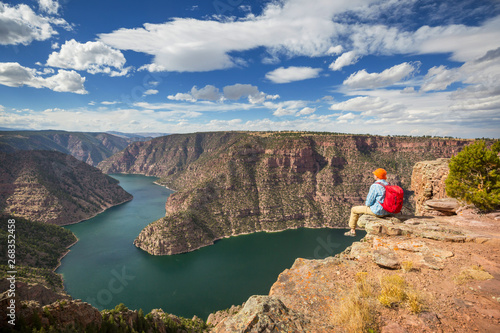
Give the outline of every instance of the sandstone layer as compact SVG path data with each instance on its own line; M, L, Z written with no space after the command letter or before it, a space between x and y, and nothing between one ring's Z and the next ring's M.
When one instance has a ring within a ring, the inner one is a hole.
M51 224L64 225L75 223L92 217L110 207L131 200L132 196L121 188L116 180L104 174L98 169L78 160L72 156L53 151L20 151L10 154L0 153L0 208L3 213Z
M437 157L451 157L472 141L437 138L389 137L311 133L258 133L218 132L168 136L133 144L111 158L100 163L98 167L107 173L135 173L160 177L158 182L177 191L167 199L165 217L147 226L135 240L137 246L154 255L175 254L194 250L211 244L218 239L235 235L261 231L275 231L303 227L344 227L350 206L362 204L369 186L373 181L372 171L382 166L389 172L389 182L402 186L406 191L406 211L413 211L412 193L410 186L412 168L416 162Z

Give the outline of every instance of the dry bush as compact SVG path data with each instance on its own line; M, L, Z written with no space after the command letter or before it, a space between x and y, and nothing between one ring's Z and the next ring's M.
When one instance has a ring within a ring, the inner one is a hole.
M355 286L346 294L341 297L339 303L335 305L334 314L332 321L334 324L342 326L347 332L372 332L376 331L377 325L377 305L375 301L376 296L375 291L375 286L367 277L367 273L361 272L356 274Z
M406 273L410 272L415 269L413 267L413 262L411 261L403 261L401 264L401 269Z
M379 302L384 306L391 308L403 304L407 306L412 313L420 313L423 309L423 300L419 293L408 286L404 278L396 274L380 277L380 283L381 291L378 297Z
M391 308L401 305L406 306L410 312L417 314L423 311L423 299L419 293L408 286L404 278L396 274L381 276L379 280L379 284L368 278L368 273L361 272L356 274L354 287L344 294L339 296L340 300L332 308L333 317L331 318L332 324L341 326L348 332L376 332L378 327L378 322L377 322L380 304L386 307Z
M491 279L494 277L492 275L485 271L483 267L476 265L472 265L471 267L467 268L463 268L460 273L456 276L454 278L455 283L460 284L464 284L469 282L473 280L486 280Z
M387 307L392 307L406 300L406 291L405 293L406 286L406 282L401 276L394 274L381 277L380 282L381 292L378 298L379 302L383 305Z

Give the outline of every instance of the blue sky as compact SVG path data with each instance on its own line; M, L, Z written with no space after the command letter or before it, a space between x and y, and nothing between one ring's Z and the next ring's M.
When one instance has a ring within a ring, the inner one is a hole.
M500 138L500 1L496 0L314 0L251 1L247 0L172 1L168 0L100 0L23 0L19 1L0 1L0 127L31 129L57 129L75 131L106 131L178 133L227 130L299 130L390 135L428 135L470 138L483 137Z

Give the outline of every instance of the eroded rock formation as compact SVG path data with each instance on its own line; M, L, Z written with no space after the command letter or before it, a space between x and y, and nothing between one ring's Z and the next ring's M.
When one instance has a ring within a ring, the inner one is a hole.
M414 192L415 198L415 214L418 216L434 216L453 215L460 207L460 203L456 200L447 196L445 187L445 181L449 173L449 158L440 158L436 160L417 162L413 169L411 181L411 188Z

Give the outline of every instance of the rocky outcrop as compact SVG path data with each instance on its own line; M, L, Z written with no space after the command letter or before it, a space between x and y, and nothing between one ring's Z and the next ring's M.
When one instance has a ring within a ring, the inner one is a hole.
M413 169L411 182L415 197L415 214L418 216L427 215L425 216L440 215L450 215L443 211L435 209L426 205L426 201L447 198L444 181L447 177L449 173L449 159L445 158L440 158L436 160L417 162L413 168ZM447 209L451 214L454 210Z
M274 324L286 323L297 318L308 318L293 332L340 332L345 331L416 332L498 332L500 320L500 300L497 296L500 284L500 265L497 260L500 249L500 226L498 222L498 212L478 216L472 212L463 211L462 215L446 216L428 216L400 215L383 218L365 215L360 218L358 225L368 233L360 242L355 242L340 254L320 260L296 259L292 267L282 272L268 293L275 303L280 302L293 316L281 316ZM213 328L211 332L226 332L224 323L240 322L244 319L259 318L265 311L257 308L250 317L246 317L242 310L234 314L228 314L224 320ZM383 293L387 288L383 281L398 281L398 287L393 286L391 290L401 294L401 301L384 302ZM251 327L242 325L233 327L232 332L245 332ZM372 313L373 319L367 318L366 313ZM434 183L440 189L442 184ZM263 329L254 332L267 332Z
M240 311L233 316L228 317L216 326L215 330L222 333L245 332L253 333L268 332L302 332L309 323L308 319L292 310L288 309L279 299L271 296L251 296Z
M12 153L21 150L42 150L57 151L74 156L74 157L91 165L95 166L103 160L122 150L133 142L146 140L151 138L139 137L132 137L126 138L106 133L98 133L72 132L48 130L49 131L0 131L0 152Z
M372 171L380 167L388 169L390 182L402 186L407 192L407 206L411 209L410 177L414 163L423 159L455 155L470 140L441 139L307 133L262 133L218 132L180 135L172 135L134 144L98 165L105 172L137 173L160 177L157 182L178 191L168 198L166 205L166 217L146 227L134 242L140 248L154 255L172 254L190 251L212 244L216 239L259 231L276 231L301 227L336 227L345 225L350 206L363 204L369 186L373 181Z
M99 170L68 155L62 153L49 151L19 151L11 154L0 153L0 208L2 212L36 221L60 225L65 225L78 222L89 218L112 206L131 200L132 196L123 190L115 179L103 174Z
M281 306L280 315L274 315L273 326L254 327L251 323L259 323L261 318L272 311L257 307L245 311L246 305L237 313L226 317L223 321L213 328L211 332L267 332L266 328L295 322L300 318L308 318L297 326L289 329L294 332L336 332L346 327L338 319L339 313L349 310L341 308L356 288L360 277L364 277L364 291L369 302L375 302L372 310L377 319L378 330L389 333L395 327L404 332L428 332L445 331L467 332L474 330L493 332L497 330L500 317L500 304L496 299L500 276L500 265L494 260L500 248L500 228L492 216L460 216L426 217L404 216L399 219L362 216L359 223L368 231L366 237L360 242L356 242L339 255L319 260L297 259L291 268L281 273L269 292L269 299ZM423 309L415 313L404 307L382 307L378 299L383 278L398 275L406 284L406 289L418 294ZM484 277L466 280L464 284L460 281L463 271L478 269ZM360 304L351 307L349 311L361 311ZM352 302L364 302L359 297ZM352 318L358 318L356 313L351 313Z

